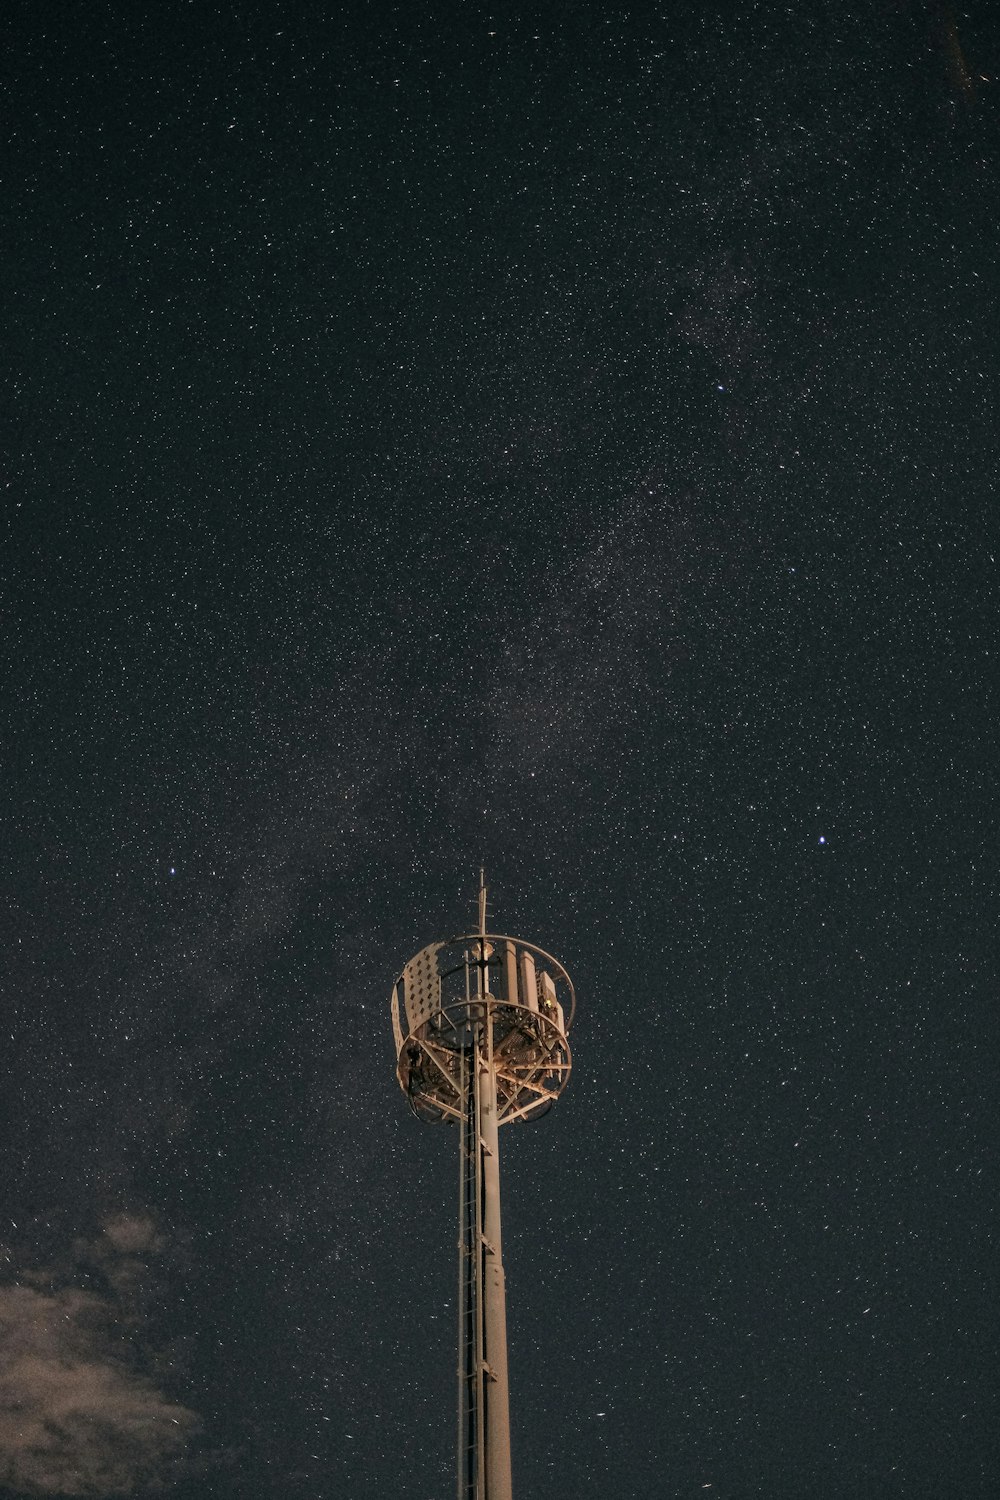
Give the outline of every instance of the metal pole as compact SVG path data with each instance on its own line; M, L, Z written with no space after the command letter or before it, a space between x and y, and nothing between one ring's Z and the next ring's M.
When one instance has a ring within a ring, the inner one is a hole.
M483 1027L482 1021L477 1021L474 1030L475 1038L472 1062L474 1093L473 1117L475 1134L475 1154L473 1240L473 1291L475 1335L473 1394L472 1398L475 1412L476 1464L476 1481L475 1500L488 1500L489 1494L487 1487L488 1431L484 1413L485 1401L486 1370L483 1283L484 1194L482 1137L480 1122L482 1107L482 1070L480 1065Z
M459 1131L458 1289L458 1379L457 1420L457 1500L469 1500L469 1452L470 1442L469 1403L471 1393L469 1387L469 1341L471 1336L469 1300L470 1254L468 1231L469 1123L469 1096L471 1089L465 1052L460 1055L459 1072L462 1097L462 1114Z
M494 1067L492 1004L487 1000L488 1013L484 1029L485 1055L480 1058L479 1121L479 1145L482 1163L482 1278L484 1341L484 1378L486 1457L486 1481L485 1500L512 1500L512 1490L504 1271L502 1265L496 1076Z

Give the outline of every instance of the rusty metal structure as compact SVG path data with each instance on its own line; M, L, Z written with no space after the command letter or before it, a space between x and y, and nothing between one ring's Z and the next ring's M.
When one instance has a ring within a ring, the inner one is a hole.
M390 1000L399 1082L415 1115L423 1121L452 1123L457 1129L459 1150L458 1219L458 1395L457 1500L512 1500L505 1291L502 1261L498 1132L501 1125L536 1118L549 1110L564 1088L572 1066L568 1036L575 1009L574 987L563 965L535 944L487 931L486 885L480 872L477 930L427 945L408 962L393 985Z

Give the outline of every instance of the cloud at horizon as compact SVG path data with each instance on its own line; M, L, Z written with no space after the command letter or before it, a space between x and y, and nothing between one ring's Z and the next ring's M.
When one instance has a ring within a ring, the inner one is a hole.
M158 1488L175 1472L199 1423L195 1413L166 1394L148 1366L151 1352L143 1349L144 1331L134 1291L150 1259L162 1250L165 1242L147 1215L122 1215L108 1221L97 1241L74 1245L74 1279L83 1280L88 1262L100 1268L100 1290L66 1283L64 1273L33 1269L0 1287L0 1483L27 1495L115 1496L129 1494L139 1486Z

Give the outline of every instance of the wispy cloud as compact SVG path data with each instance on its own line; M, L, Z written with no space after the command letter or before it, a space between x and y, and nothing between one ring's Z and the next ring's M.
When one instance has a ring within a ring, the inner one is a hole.
M148 1275L148 1262L165 1244L149 1217L124 1215L108 1222L98 1240L75 1246L78 1272L88 1269L98 1289L62 1284L64 1272L34 1269L0 1288L0 1483L28 1495L116 1496L165 1484L182 1457L198 1421L192 1411L168 1397L149 1368L149 1351L144 1349L136 1289Z

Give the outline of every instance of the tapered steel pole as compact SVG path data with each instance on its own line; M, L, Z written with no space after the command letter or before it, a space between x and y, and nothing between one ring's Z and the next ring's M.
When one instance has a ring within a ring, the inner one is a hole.
M472 1397L471 1382L472 1346L474 1341L473 1308L470 1298L474 1270L469 1232L470 1153L472 1148L471 1105L473 1090L467 1059L462 1052L459 1067L462 1113L459 1132L459 1203L458 1226L458 1353L457 1372L458 1390L457 1413L457 1500L468 1500L473 1487L472 1470L473 1457L471 1452L474 1428L470 1419Z
M482 1183L483 1203L481 1251L484 1347L483 1393L485 1406L486 1494L483 1500L511 1500L512 1490L505 1294L502 1260L496 1073L494 1068L492 1007L490 1003L484 1028L484 1046L480 1054L479 1125L479 1146L482 1156Z

